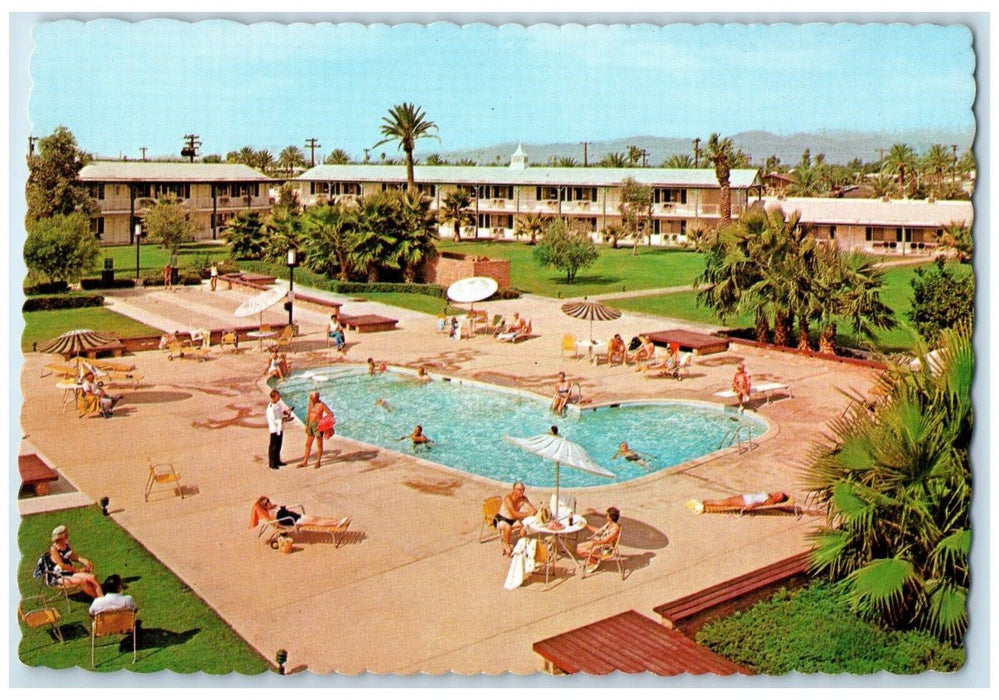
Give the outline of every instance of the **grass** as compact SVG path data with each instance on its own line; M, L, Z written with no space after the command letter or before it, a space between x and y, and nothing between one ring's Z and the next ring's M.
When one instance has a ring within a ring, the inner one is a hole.
M703 268L703 254L677 249L640 247L634 256L631 248L613 249L607 246L599 246L600 256L594 265L579 272L573 285L566 284L564 273L540 265L533 258L534 247L521 243L503 242L463 242L441 241L438 246L441 251L511 260L511 285L523 291L549 297L573 297L625 291L690 285Z
M177 253L179 269L195 270L207 256L219 262L229 256L229 246L209 242L185 243ZM97 266L89 276L98 276L103 269L105 258L113 258L117 279L135 278L136 250L134 245L104 247ZM140 247L140 270L143 275L162 270L170 258L170 252L153 243L143 243Z
M127 593L135 598L139 606L140 629L137 637L138 651L136 664L131 663L131 639L115 637L97 641L96 670L103 672L127 669L142 672L166 670L182 673L204 672L214 674L230 673L257 674L270 669L270 665L240 637L201 599L110 518L103 516L97 507L73 509L24 517L17 533L21 556L17 577L21 595L34 595L42 588L32 575L37 558L48 546L51 530L59 524L67 525L75 552L94 562L100 580L112 573L119 573L129 586ZM77 666L90 669L89 598L79 594L70 598L70 614L66 614L65 599L58 602L65 644L59 644L47 630L21 627L22 637L18 646L18 658L27 666L59 669Z
M102 307L86 307L86 308L28 312L22 314L25 326L21 339L21 349L26 352L32 350L32 345L36 342L40 345L67 331L80 328L106 332L121 338L149 335L160 335L161 331Z

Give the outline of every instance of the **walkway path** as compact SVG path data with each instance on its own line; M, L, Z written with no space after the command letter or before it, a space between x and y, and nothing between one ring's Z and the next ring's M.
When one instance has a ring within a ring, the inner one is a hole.
M571 577L544 594L535 583L512 592L502 589L508 563L496 541L478 543L481 499L504 492L508 485L448 469L402 454L335 437L321 469L267 469L264 389L258 382L266 358L253 347L213 354L209 362L168 361L165 353L143 352L131 358L147 378L137 391L128 391L113 420L65 418L52 377L38 377L49 357L28 353L21 379L23 434L89 498L110 497L112 516L192 588L268 659L279 647L289 650L289 669L305 665L316 672L535 673L542 665L531 649L531 642L631 608L651 616L655 605L801 551L817 518L695 516L683 507L686 500L780 487L804 498L798 479L807 444L819 437L825 420L842 414L846 399L836 389L867 389L873 374L843 364L736 346L729 352L696 359L689 380L645 379L631 367L595 366L560 354L561 335L584 333L589 324L565 316L555 300L529 297L486 304L490 314L519 311L534 322L536 337L513 345L482 337L456 342L436 333L433 316L344 299L344 313L380 312L400 319L398 331L349 336L348 362L374 357L396 364L513 386L548 396L557 371L563 368L593 402L662 397L717 402L712 393L729 387L735 364L744 360L757 380L791 383L795 397L758 409L773 427L756 449L742 454L730 449L709 458L632 482L577 490L580 509L598 514L611 504L621 508L626 533L621 545L631 573L623 583L614 571L589 578ZM263 493L280 503L304 503L311 513L352 516L354 536L341 548L313 540L301 542L290 557L269 549L246 527L251 502ZM195 288L113 295L115 308L166 331L203 321L230 324L233 310L250 292ZM302 330L292 361L296 369L342 361L325 347L326 310L301 303L294 311ZM176 464L187 492L184 500L159 491L147 504L142 497L147 458ZM627 312L618 321L595 325L602 335L617 331L626 337L672 325L667 321ZM293 425L286 436L284 455L289 462L302 452L305 435ZM170 629L170 620L147 620L147 625ZM284 315L279 307L268 312L276 322ZM533 501L543 501L547 494L534 489ZM130 591L142 600L141 582Z

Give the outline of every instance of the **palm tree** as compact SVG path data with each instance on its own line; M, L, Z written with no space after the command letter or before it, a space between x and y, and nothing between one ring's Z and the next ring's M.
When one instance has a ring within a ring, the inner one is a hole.
M373 194L360 200L358 214L358 224L351 237L348 259L350 264L365 273L368 282L378 282L381 268L398 269L398 262L395 252L398 241L397 233L405 227L398 203L398 192L387 191Z
M441 223L450 223L453 227L455 241L461 241L461 227L466 224L474 224L474 214L471 210L471 199L467 191L463 189L457 189L450 192L443 198L438 216Z
M261 259L266 251L268 241L258 212L249 210L240 210L226 223L225 234L231 248L232 256L237 259Z
M898 628L922 628L956 644L962 640L968 624L967 599L969 580L971 475L969 453L973 413L970 393L975 361L969 325L947 330L933 362L923 361L915 372L906 364L890 367L879 382L885 399L870 408L858 399L846 415L830 422L830 438L815 448L803 484L826 511L826 524L809 534L816 547L812 555L812 567L840 582L853 609L869 619ZM926 347L919 346L920 357L926 357Z
M548 164L550 167L563 168L572 168L579 167L578 161L574 158L570 156L552 156L549 160Z
M626 168L629 164L627 155L620 152L614 152L606 154L599 162L597 166L608 168Z
M357 208L354 204L336 203L313 207L306 212L303 224L305 236L305 249L310 268L322 274L330 276L334 274L342 281L348 281L352 270L349 256L351 244L358 225Z
M443 158L437 153L432 153L425 159L425 164L429 166L444 166L449 165L449 161Z
M963 263L967 263L971 261L973 252L973 242L970 227L961 222L952 221L945 227L944 231L939 240L939 247L946 249L951 249L955 251L958 261Z
M821 186L817 167L808 167L800 166L791 172L792 181L787 188L787 194L791 196L806 197L814 197L819 194Z
M439 138L436 133L438 127L434 122L427 120L421 108L409 103L404 103L395 106L389 110L389 116L383 118L383 123L380 130L385 138L372 147L375 148L391 141L399 141L399 147L405 154L405 158L407 181L407 189L415 191L414 167L413 154L416 140L423 138Z
M906 144L896 143L889 150L885 157L883 167L888 172L897 177L902 195L906 196L908 190L906 176L911 175L914 182L916 168L918 164L918 159L914 150Z
M254 161L258 169L266 173L270 172L274 165L274 158L272 153L266 149L262 149L254 153Z
M950 149L941 144L933 144L928 150L922 159L924 166L934 175L935 191L938 195L942 191L945 173L953 167L953 160Z
M645 154L644 150L635 145L629 145L626 158L632 167L637 167L642 160Z
M336 148L329 153L324 160L324 163L330 165L338 165L349 164L352 160L349 154L341 148Z
M690 169L694 167L694 162L692 157L687 154L674 154L664 161L661 167L675 169Z
M238 162L253 167L257 167L256 152L251 146L243 146L238 152Z
M439 238L436 217L430 208L431 200L421 193L408 191L399 196L399 204L405 226L398 231L397 252L398 264L402 268L404 281L412 284L416 278L416 273L421 263L435 254L437 249L436 245Z
M478 165L477 161L475 159L468 157L463 157L454 163L454 165L459 166L474 167Z
M547 218L537 213L524 214L518 218L515 226L514 235L519 238L526 235L530 237L528 244L532 246L536 244L539 236L546 230L549 222Z
M297 206L291 205L279 205L272 208L271 212L264 218L263 229L269 240L265 256L269 260L279 262L284 260L288 250L293 247L299 249L303 247L303 220Z
M736 313L747 305L749 289L763 278L760 265L753 255L753 242L767 226L766 213L753 208L740 218L739 225L719 229L703 249L705 254L705 270L696 278L694 286L697 291L697 301L711 309L723 319L727 316ZM759 342L768 342L769 325L763 306L756 306L756 337Z
M707 158L714 166L716 177L720 187L719 221L718 228L723 229L731 223L730 163L733 147L731 139L727 138L722 138L716 133L712 133L707 144Z
M282 150L278 157L278 165L284 168L290 176L296 167L302 167L306 164L306 160L304 154L301 149L294 145L289 145Z

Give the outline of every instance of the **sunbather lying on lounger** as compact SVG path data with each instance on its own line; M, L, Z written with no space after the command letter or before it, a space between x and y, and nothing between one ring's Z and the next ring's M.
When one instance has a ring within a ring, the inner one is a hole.
M252 508L249 527L253 528L258 526L261 522L278 520L282 525L291 527L297 525L311 527L336 527L342 524L342 520L300 514L283 507L273 504L267 496L260 496L255 502Z
M751 510L790 502L790 495L784 492L779 491L769 493L765 492L745 494L730 497L723 499L699 501L691 500L687 502L687 507L699 514L712 509Z

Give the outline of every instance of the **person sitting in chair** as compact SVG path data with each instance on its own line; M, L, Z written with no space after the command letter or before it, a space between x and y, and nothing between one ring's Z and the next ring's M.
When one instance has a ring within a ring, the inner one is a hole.
M520 316L519 312L514 312L512 318L511 323L497 335L504 334L515 334L524 330L525 326L525 321Z
M526 488L523 482L518 481L513 484L512 491L504 496L498 514L494 516L493 524L500 530L504 556L512 556L511 532L513 528L519 524L523 519L536 513L536 509L526 496Z
M79 585L82 591L93 598L98 598L104 594L94 572L94 566L89 560L76 556L68 540L68 529L63 525L59 525L51 532L51 544L48 554L51 561L55 568L55 573L60 576L63 584L74 585Z
M639 363L652 360L655 353L655 344L645 335L639 335L640 345L634 352L633 359L636 363Z
M105 390L103 382L97 382L95 394L97 398L99 411L102 416L106 418L110 418L117 403L124 397L120 394L114 395L110 394Z
M617 358L623 364L627 364L627 353L626 346L620 334L615 334L612 339L608 342L608 363L613 364Z
M612 544L620 535L620 527L619 522L620 510L612 506L607 509L606 513L607 519L605 524L599 529L587 523L586 528L594 534L586 541L579 543L576 550L578 557L585 559L588 564L591 558L598 552L602 546Z
M651 363L640 368L643 372L651 370L659 370L668 373L678 373L680 360L678 352L679 346L674 343L670 343L667 348L666 353L662 360L658 363Z
M330 318L328 333L328 338L334 342L337 351L343 352L345 347L345 334L343 326L340 321L338 314L332 314Z
M118 574L112 574L105 579L102 587L105 594L93 600L88 612L91 617L95 616L99 613L126 610L136 611L138 607L133 597L123 593L127 586Z

